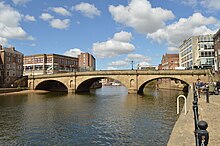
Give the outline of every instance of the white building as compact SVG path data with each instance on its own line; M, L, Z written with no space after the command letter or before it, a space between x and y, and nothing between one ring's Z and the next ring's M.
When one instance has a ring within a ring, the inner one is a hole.
M179 62L181 67L185 67L188 69L207 68L214 68L214 44L213 35L211 34L207 35L203 35L190 37L189 39L184 41L183 43L179 48Z

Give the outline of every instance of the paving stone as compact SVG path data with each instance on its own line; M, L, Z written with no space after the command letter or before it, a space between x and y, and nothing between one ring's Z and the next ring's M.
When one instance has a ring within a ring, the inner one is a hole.
M193 107L192 101L193 103L193 95L191 90L187 99L187 112L186 116L183 108L170 136L167 146L195 146L195 139L194 132L195 128L194 121L194 115L192 105ZM198 106L199 120L203 120L207 122L208 123L208 127L207 129L209 133L209 146L220 146L220 117L220 95L210 95L209 99L209 103L206 103L206 98L205 94L202 94L198 101Z

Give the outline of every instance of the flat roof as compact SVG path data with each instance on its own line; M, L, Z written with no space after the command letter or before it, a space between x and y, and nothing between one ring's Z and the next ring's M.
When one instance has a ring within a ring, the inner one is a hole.
M77 57L73 57L64 55L56 54L35 54L31 55L27 55L23 57L29 57L42 56L57 56L69 58L75 59L79 59Z

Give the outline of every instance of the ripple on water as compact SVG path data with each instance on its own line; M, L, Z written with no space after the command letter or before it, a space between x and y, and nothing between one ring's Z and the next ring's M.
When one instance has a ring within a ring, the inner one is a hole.
M0 145L161 145L166 145L173 126L177 118L176 111L176 98L178 94L160 91L159 93L154 93L146 96L128 95L126 90L122 87L112 88L106 88L95 91L96 94L83 95L71 94L37 94L24 97L21 95L8 98L4 97L0 97Z

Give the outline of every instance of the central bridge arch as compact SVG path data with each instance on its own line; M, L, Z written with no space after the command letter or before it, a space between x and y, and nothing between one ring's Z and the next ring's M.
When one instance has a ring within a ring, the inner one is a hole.
M102 79L110 79L119 81L121 84L127 88L123 83L123 82L115 78L109 77L105 77L107 76L101 77L101 76L99 77L95 77L89 78L85 80L81 81L83 82L78 83L78 85L76 89L76 93L86 92L90 92L90 87Z
M76 92L76 93L85 92L89 92L90 91L90 87L96 82L97 82L103 78L99 77L96 77L98 78L94 78L88 79L84 81L77 87Z

